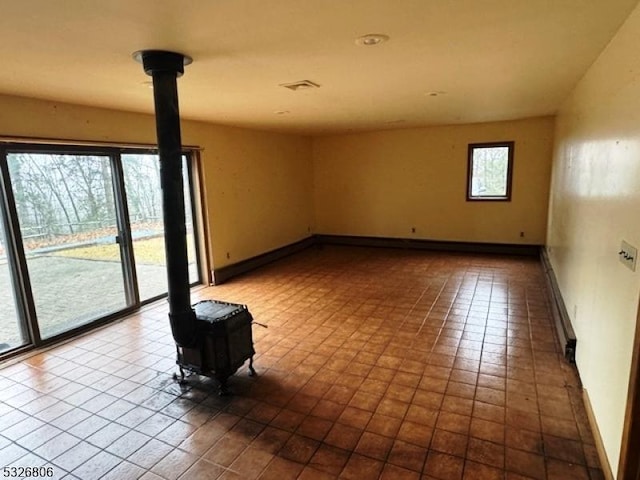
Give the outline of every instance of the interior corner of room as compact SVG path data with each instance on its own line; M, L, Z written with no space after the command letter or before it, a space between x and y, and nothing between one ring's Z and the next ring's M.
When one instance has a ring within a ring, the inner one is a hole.
M385 123L353 129L295 129L236 121L225 124L224 116L214 122L197 116L182 119L182 144L193 147L192 184L193 214L197 227L193 250L199 252L198 276L204 284L216 285L291 254L323 244L534 255L542 253L558 315L558 333L565 349L573 338L570 356L578 370L604 473L607 478L628 479L640 466L637 449L640 444L640 332L639 324L640 278L633 259L640 244L640 61L640 6L626 1L626 13L574 85L567 89L558 107L542 114L485 121L451 122L423 125ZM0 151L16 145L68 144L151 148L155 143L153 114L78 101L56 100L55 91L41 97L5 91L0 97L0 136L5 138ZM511 195L508 201L467 201L468 145L498 141L514 142ZM184 75L185 83L198 66L198 57ZM184 99L186 109L198 99ZM293 117L288 110L278 117Z

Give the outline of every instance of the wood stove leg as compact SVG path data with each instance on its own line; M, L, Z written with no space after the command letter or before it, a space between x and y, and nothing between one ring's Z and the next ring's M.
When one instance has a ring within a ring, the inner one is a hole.
M230 391L227 383L228 377L223 377L225 378L218 377L219 385L219 393L218 391L219 396L225 396L230 395Z
M256 371L253 366L253 356L251 356L248 368L249 368L249 376L254 376L256 375Z
M180 364L178 367L180 374L180 380L178 380L178 376L175 372L172 379L176 380L180 385L184 385L186 382L185 377L185 373L183 368Z

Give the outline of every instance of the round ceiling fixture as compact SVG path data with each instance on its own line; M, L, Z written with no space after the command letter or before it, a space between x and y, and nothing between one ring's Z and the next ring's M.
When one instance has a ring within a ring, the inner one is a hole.
M139 63L143 63L143 58L146 54L163 53L171 55L174 55L182 57L183 66L187 66L194 62L191 56L178 53L170 52L162 50L140 50L132 53L132 57L135 61Z
M355 41L356 45L361 46L374 46L385 42L389 40L389 36L382 34L368 34L357 38Z

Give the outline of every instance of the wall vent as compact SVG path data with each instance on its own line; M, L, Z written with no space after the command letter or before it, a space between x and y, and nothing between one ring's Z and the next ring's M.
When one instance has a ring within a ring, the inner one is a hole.
M283 87L295 91L302 90L306 90L320 87L320 85L308 80L302 80L296 82L280 84Z

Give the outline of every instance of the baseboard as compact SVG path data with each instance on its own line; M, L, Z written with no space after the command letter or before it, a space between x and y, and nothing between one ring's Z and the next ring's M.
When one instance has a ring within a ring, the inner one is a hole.
M321 244L392 248L411 249L416 249L465 253L480 253L510 255L538 256L541 246L529 244L508 244L426 240L401 238L334 235L319 234L315 236L317 242Z
M318 234L299 241L236 263L212 270L211 275L212 284L218 285L227 281L232 278L293 254L315 245L335 245L411 249L465 253L475 253L528 256L539 256L541 245L501 244L441 241L395 238L333 235Z
M587 390L583 388L582 392L583 394L583 400L586 412L594 439L596 448L602 471L606 480L614 480L615 478L612 473L612 471L604 446L602 438L593 410Z
M280 259L299 252L315 244L316 239L312 236L299 241L247 259L218 269L214 268L211 273L212 282L215 286L225 282L234 277L251 271Z
M552 267L546 249L542 248L540 253L540 257L546 277L548 290L551 298L551 309L557 333L557 336L564 351L565 356L570 363L575 363L575 357L577 345L577 340L563 299Z

